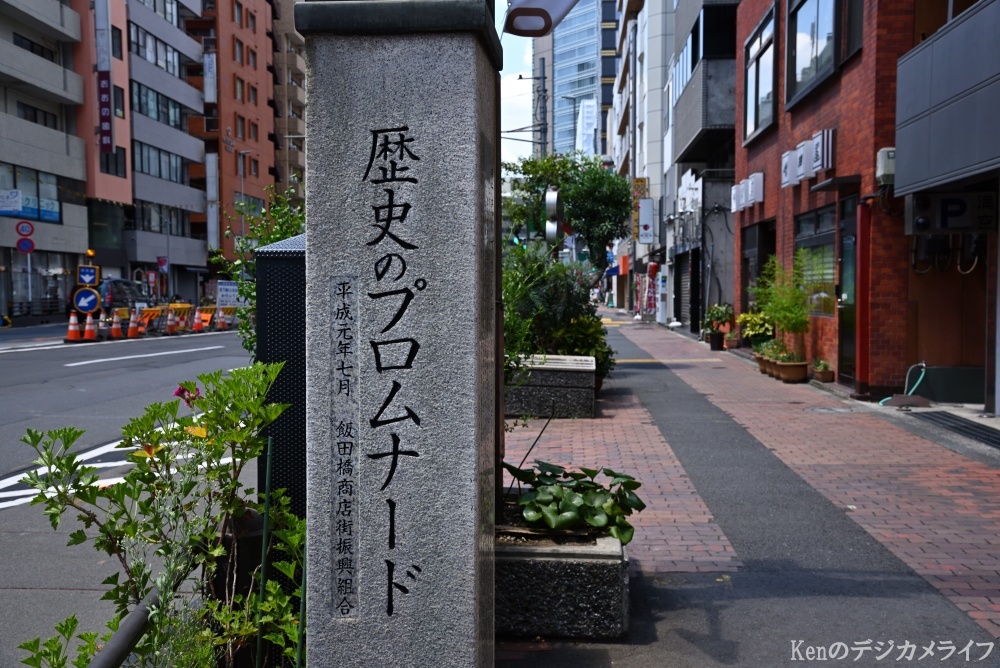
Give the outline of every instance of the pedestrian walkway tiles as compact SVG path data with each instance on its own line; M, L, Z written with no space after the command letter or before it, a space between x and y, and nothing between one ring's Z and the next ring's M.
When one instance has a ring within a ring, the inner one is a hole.
M880 417L875 409L849 403L809 385L786 385L762 375L742 358L720 352L715 365L687 364L668 366L678 377L724 411L810 485L846 513L866 531L996 637L1000 637L1000 470L960 455L932 441L916 435ZM655 328L632 327L620 331L653 357L662 360L704 356L704 344ZM815 410L841 408L852 405L851 413Z
M635 476L643 485L637 492L648 507L631 520L636 527L635 538L627 547L632 573L697 572L735 571L740 567L733 549L684 472L679 462L646 411L634 395L605 393L600 403L600 416L594 419L556 420L550 423L529 457L528 464L536 459L575 468L584 467L593 468L606 467ZM506 436L505 462L519 463L537 437L545 421L532 420L527 428L517 428ZM506 485L512 483L508 474Z

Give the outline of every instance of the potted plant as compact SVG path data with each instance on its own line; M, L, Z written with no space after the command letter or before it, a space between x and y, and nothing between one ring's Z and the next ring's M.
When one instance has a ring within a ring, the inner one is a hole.
M818 359L814 361L813 365L814 379L820 382L827 383L834 381L834 372L826 360Z
M758 299L763 294L762 311L781 333L791 338L793 359L796 363L805 363L805 334L810 327L809 306L809 295L806 288L804 266L808 259L803 250L798 250L791 269L785 267L776 256L770 256L762 273L766 287L762 290L758 287Z
M804 361L797 361L795 352L785 351L778 356L775 360L776 370L776 377L786 383L796 383L803 382L807 379L808 371L808 364Z
M628 518L646 507L635 491L642 485L631 476L605 468L572 470L536 459L534 468L522 468L504 463L504 468L514 479L506 502L498 512L496 555L496 629L500 634L531 637L540 635L597 639L622 637L628 630L628 563L625 547L635 532ZM586 586L580 586L580 562L587 563Z
M731 330L731 331L725 334L724 346L727 350L732 349L738 348L740 343L740 336L739 332L735 330Z
M764 313L757 310L751 310L740 313L736 318L736 322L743 337L749 341L751 346L767 341L773 337L773 326Z
M722 350L725 331L729 329L733 319L733 307L729 304L722 304L716 303L709 307L706 311L702 326L708 334L710 346L711 350Z

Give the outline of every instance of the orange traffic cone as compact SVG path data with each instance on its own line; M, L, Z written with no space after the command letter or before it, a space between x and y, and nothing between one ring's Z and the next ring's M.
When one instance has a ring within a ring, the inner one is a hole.
M185 332L187 328L187 319L185 314L182 310L181 314L177 320L177 332L181 333Z
M81 336L78 319L75 311L71 311L69 320L67 336L65 340L67 342L76 342L81 340Z
M127 336L131 339L139 337L139 332L137 314L136 309L132 309L130 319L128 327Z
M174 335L176 332L176 323L174 313L172 309L168 310L168 315L166 325L166 335Z
M123 338L122 325L120 317L116 310L113 317L110 335L112 339L119 339Z
M83 340L88 341L97 341L97 333L92 315L88 313L83 336Z
M200 309L200 307L196 307L192 321L191 329L192 333L202 333L204 330L202 320L202 315Z
M216 331L223 331L227 330L227 325L225 315L222 310L222 306L219 306L216 315Z

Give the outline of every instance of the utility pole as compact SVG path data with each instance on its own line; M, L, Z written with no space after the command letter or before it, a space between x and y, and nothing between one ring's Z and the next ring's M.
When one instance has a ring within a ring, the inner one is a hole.
M523 75L518 75L518 80L538 80L541 84L534 90L538 95L538 103L536 107L536 112L533 119L536 122L530 127L537 128L538 135L541 140L533 143L540 146L540 157L544 158L547 153L547 95L545 71L545 59L540 57L539 62L540 62L541 76L535 77L527 77ZM538 118L539 114L541 118L539 122Z

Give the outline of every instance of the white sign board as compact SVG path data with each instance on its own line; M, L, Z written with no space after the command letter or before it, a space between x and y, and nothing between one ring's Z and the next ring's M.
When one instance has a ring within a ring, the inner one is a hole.
M22 199L21 190L13 189L15 190L0 190L0 213L20 213L22 206Z
M216 287L217 301L217 305L225 307L235 306L239 306L243 305L239 298L238 293L237 285L236 281L226 280L219 280Z

